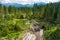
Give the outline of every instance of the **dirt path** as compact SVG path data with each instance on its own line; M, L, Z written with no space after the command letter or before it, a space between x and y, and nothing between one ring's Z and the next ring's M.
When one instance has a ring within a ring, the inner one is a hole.
M31 27L30 30L31 32L27 32L24 38L23 38L23 40L43 40L43 26L42 26L36 22L35 20L32 20L30 21ZM32 33L31 33L32 32Z

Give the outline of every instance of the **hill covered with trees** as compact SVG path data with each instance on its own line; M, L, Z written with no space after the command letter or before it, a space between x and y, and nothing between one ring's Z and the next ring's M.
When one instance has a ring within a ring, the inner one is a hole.
M19 34L23 34L24 31L25 33L25 29L29 29L30 25L28 24L26 25L27 20L26 19L30 20L33 19L40 23L40 24L45 26L45 30L44 28L45 32L44 30L45 39L48 40L60 40L60 31L59 33L60 29L60 2L56 2L58 3L51 3L43 5L39 5L35 4L34 5L33 7L18 7L12 6L6 7L8 6L2 6L4 5L0 4L0 39L2 37L6 37L10 40L12 40L9 38L13 38L11 37L18 35ZM11 36L11 35L12 35L13 36ZM20 40L21 40L21 39L20 38Z

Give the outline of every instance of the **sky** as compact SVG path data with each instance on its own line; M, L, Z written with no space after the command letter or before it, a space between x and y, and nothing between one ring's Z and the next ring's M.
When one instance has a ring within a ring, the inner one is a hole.
M33 4L39 2L43 2L48 3L53 2L51 3L55 2L59 2L60 0L0 0L1 3L13 3L24 4Z

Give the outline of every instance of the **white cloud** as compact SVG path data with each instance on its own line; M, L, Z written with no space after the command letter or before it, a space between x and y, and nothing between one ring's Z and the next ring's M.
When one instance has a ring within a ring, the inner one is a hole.
M60 0L34 0L34 2L43 2L47 3L54 2L58 2Z
M0 2L5 3L11 3L11 1L9 0L3 0Z
M46 3L53 2L58 2L58 0L45 0Z
M47 3L52 2L58 2L60 0L0 0L2 3L14 3L25 4L32 4L38 2L43 2Z

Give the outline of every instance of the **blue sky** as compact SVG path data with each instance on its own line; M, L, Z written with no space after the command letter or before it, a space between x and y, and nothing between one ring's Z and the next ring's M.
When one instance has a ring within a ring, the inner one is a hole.
M13 3L24 4L33 4L39 2L43 2L47 3L54 2L59 2L60 0L0 0L1 3Z

